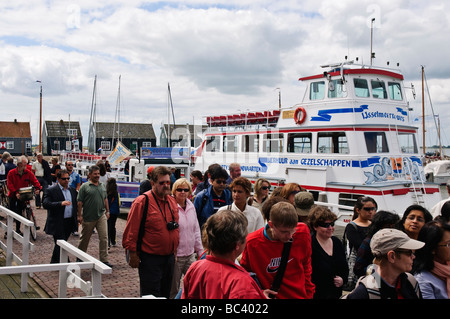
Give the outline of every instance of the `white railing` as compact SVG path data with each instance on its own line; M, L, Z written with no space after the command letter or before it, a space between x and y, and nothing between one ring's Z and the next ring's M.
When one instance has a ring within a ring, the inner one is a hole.
M112 268L108 266L91 256L85 253L64 240L57 240L57 244L61 247L61 252L60 259L61 263L47 264L0 267L0 275L22 274L26 276L31 273L40 272L59 271L58 298L67 298L67 288L77 288L81 290L85 293L86 297L99 298L106 297L101 293L102 274L112 274ZM81 278L81 269L91 269L91 281L86 281ZM79 262L61 262L67 259L69 254L76 257ZM21 287L21 292L27 292L27 287Z
M0 222L0 226L7 232L6 239L6 244L0 240L0 248L6 252L6 267L2 268L11 268L13 260L17 265L27 265L29 262L29 252L34 251L35 247L30 241L30 227L34 226L33 222L0 205L0 212L6 213L7 224ZM22 244L22 253L21 258L13 252L13 238ZM28 273L22 273L21 278L21 291L26 293L28 284ZM14 220L21 223L23 226L23 236L14 231Z
M67 294L67 288L79 288L89 297L105 297L101 292L102 274L112 274L112 268L106 265L102 262L84 252L63 240L57 240L57 245L61 246L60 262L66 261L69 255L74 256L82 262L59 264L67 266L59 268L59 281L58 298L65 298ZM91 281L85 281L80 277L80 269L91 269ZM56 264L49 264L52 266Z
M6 214L7 218L7 225L0 221L0 226L7 231L7 235L6 246L0 239L0 247L6 254L6 267L0 267L0 275L21 274L21 292L27 292L28 288L28 277L37 272L59 271L59 275L58 298L67 298L67 288L79 288L85 293L87 297L104 297L101 292L102 274L112 274L112 268L107 266L98 260L63 240L57 240L57 245L59 245L61 250L59 264L47 264L29 265L29 252L35 250L35 245L30 242L30 227L34 225L31 221L0 205L0 211ZM23 245L21 258L13 252L13 238ZM24 225L23 237L14 231L14 220L18 221ZM80 273L82 269L91 269L91 281L86 281L81 278ZM79 262L67 263L69 255L76 257ZM13 261L19 266L13 266Z

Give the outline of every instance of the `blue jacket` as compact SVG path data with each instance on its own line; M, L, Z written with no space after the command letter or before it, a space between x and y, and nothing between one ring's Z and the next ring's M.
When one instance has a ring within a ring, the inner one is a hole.
M212 190L212 184L206 189L202 190L199 194L195 196L194 200L194 204L197 214L197 218L199 222L200 228L201 228L208 218L210 216L214 213L214 206L213 199L211 194ZM225 189L224 191L226 203L227 205L232 203L232 198L230 189Z

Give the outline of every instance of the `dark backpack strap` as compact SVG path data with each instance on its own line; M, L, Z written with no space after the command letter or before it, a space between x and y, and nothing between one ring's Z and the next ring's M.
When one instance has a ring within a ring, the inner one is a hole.
M284 243L280 264L270 289L276 291L280 290L281 283L286 269L289 256L291 247L292 245L293 239L291 238L288 242Z
M145 230L145 225L147 214L149 202L149 199L147 195L146 194L142 194L145 196L145 204L142 219L140 225L137 242L136 251L139 252L141 251L142 242Z

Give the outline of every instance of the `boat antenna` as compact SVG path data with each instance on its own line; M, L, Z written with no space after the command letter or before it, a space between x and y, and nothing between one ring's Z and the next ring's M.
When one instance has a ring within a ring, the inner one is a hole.
M373 60L375 57L375 53L373 51L373 24L375 20L375 18L372 18L371 23L371 37L370 54L370 64L372 67L373 61Z

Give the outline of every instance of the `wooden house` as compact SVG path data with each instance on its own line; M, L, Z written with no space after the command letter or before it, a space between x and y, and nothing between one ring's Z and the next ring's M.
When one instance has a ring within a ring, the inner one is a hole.
M80 123L76 121L65 121L62 120L58 121L45 121L44 124L42 133L43 155L54 155L58 154L63 151L73 151L78 152L82 150L82 145L83 140L80 125Z
M18 122L16 119L12 122L0 121L0 154L6 151L10 153L13 156L25 155L29 156L32 155L32 139L30 126L30 122Z

